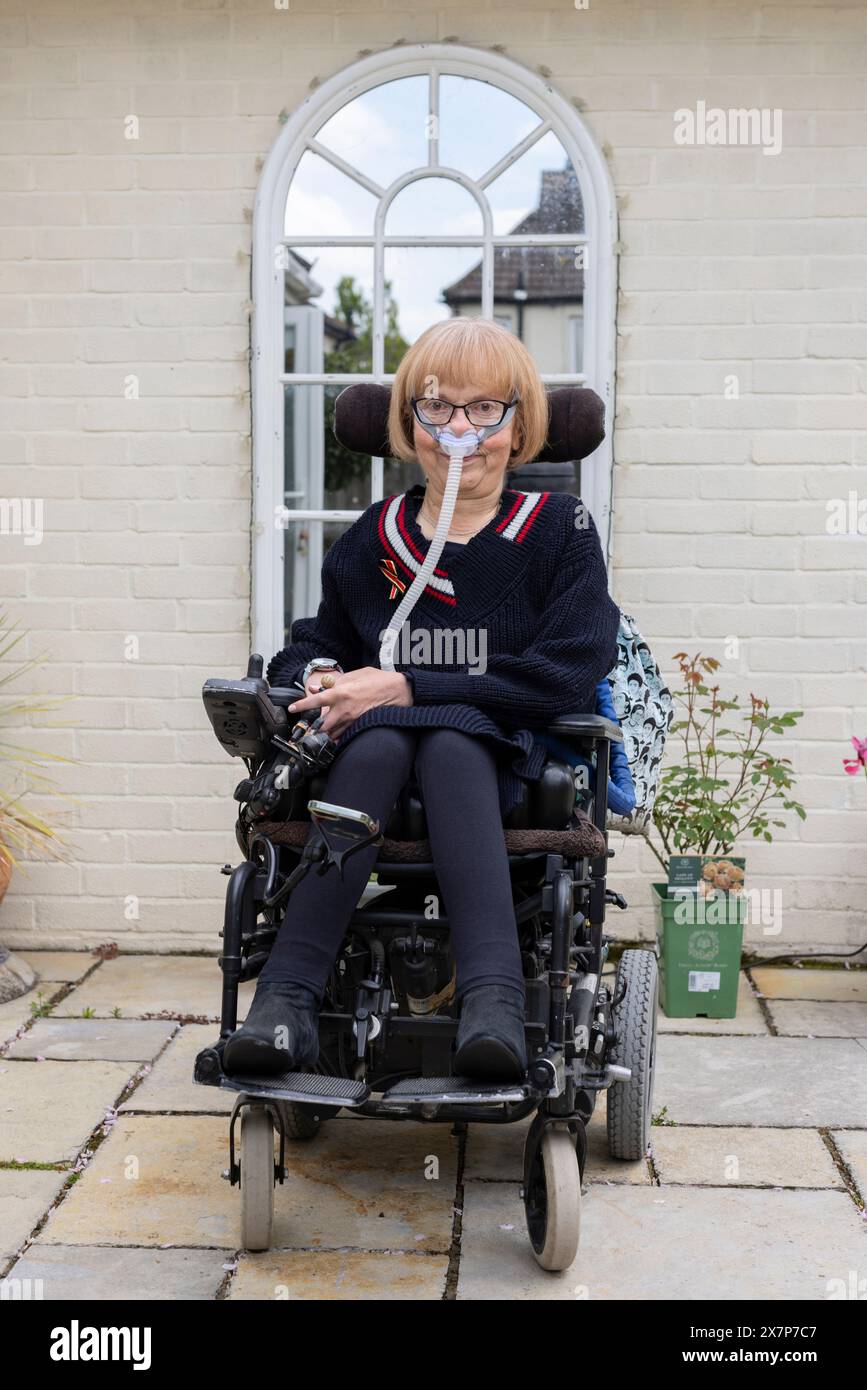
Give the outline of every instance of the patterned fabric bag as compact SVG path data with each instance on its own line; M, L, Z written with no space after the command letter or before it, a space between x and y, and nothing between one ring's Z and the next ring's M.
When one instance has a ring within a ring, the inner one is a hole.
M635 792L635 806L628 810L609 792L608 828L628 833L642 833L650 822L658 787L666 738L674 714L672 694L663 681L657 664L634 619L621 611L617 664L607 679L614 708L624 736L624 744L618 746L625 754ZM616 778L612 758L612 775Z
M597 685L595 712L620 724L624 737L623 742L610 744L607 827L626 833L642 833L650 822L658 785L666 736L673 717L673 700L647 644L641 635L633 618L621 611L617 662L612 672ZM566 743L551 735L536 735L537 739L559 758L585 770L584 790L577 790L576 805L586 811L591 801L594 772L591 763Z

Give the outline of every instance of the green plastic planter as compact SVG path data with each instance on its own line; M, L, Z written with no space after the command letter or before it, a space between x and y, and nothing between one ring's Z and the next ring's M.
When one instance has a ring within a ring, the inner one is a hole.
M738 988L747 900L743 894L730 896L724 910L724 920L716 921L719 910L705 901L705 920L690 921L680 901L666 897L667 884L654 883L652 887L659 949L660 1003L665 1015L672 1018L734 1018L737 1012Z

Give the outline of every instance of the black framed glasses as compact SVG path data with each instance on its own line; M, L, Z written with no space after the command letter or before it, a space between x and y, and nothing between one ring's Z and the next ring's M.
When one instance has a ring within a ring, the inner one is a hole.
M462 404L444 401L434 397L410 397L413 411L420 423L438 426L443 426L449 424L456 410L463 408L470 424L479 427L499 425L504 419L511 406L516 405L519 399L516 395L511 401L507 402L495 399L485 398Z

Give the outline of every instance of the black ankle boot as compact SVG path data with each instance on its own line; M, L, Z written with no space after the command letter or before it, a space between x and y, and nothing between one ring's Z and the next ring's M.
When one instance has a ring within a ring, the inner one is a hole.
M525 1008L523 992L516 987L492 984L473 987L463 996L455 1047L454 1074L492 1081L513 1081L525 1079L528 1064L525 1035Z
M301 984L260 981L244 1024L231 1035L223 1050L223 1067L226 1073L254 1077L312 1068L319 1057L319 1001L312 991Z

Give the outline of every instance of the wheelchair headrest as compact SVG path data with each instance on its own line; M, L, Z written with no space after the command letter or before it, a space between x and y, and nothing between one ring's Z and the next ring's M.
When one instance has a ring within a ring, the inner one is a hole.
M549 420L546 444L537 456L537 462L569 462L585 458L597 448L605 436L603 401L592 389L580 387L562 387L548 391ZM338 442L351 451L376 457L391 457L387 426L391 394L391 385L364 382L347 386L335 400L334 432Z

